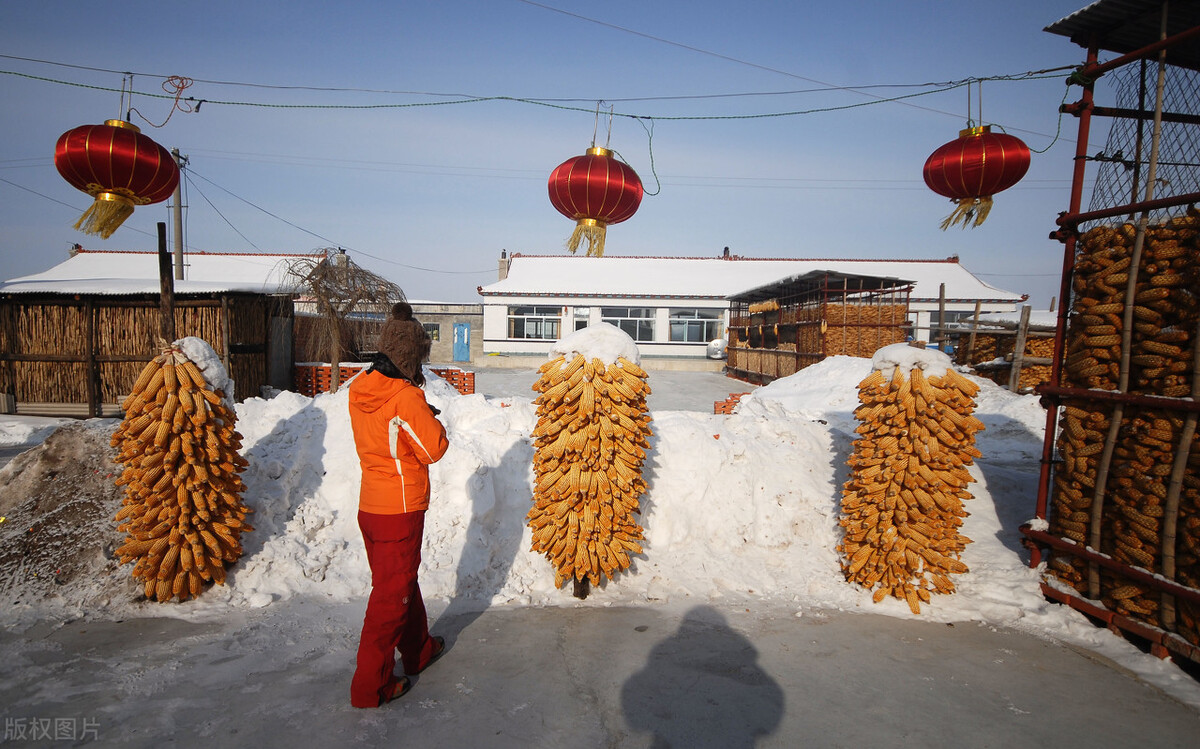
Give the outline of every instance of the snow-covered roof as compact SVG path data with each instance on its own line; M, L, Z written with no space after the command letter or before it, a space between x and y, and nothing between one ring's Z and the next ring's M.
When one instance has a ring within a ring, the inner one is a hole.
M1017 326L1020 322L1021 310L1018 306L1016 310L1009 312L999 312L982 314L978 317L981 325L991 324ZM1046 310L1031 310L1029 321L1030 326L1036 328L1055 328L1057 324L1057 312ZM961 322L968 322L969 318Z
M141 251L96 251L79 249L68 259L44 272L9 280L0 285L0 293L60 293L111 295L160 293L158 252ZM214 293L229 292L284 293L288 291L287 267L290 260L320 258L321 254L187 252L184 256L184 279L174 281L175 293Z
M938 260L853 259L760 259L735 256L719 258L586 256L528 256L514 253L510 259L507 278L480 288L479 293L484 296L517 296L679 298L723 300L730 296L792 276L821 271L905 279L914 283L911 301L938 300L940 284L945 283L947 300L980 300L1015 303L1024 299L1022 295L999 289L983 282L969 272L954 258Z

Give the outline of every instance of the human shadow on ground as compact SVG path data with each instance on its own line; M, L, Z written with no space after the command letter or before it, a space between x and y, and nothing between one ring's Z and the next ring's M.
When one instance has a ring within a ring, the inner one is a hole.
M653 734L654 749L719 747L723 749L753 748L760 739L773 733L781 723L784 712L784 691L757 662L758 652L745 636L731 628L720 611L708 606L698 606L688 611L676 632L653 648L644 667L625 682L621 694L621 706L628 726L635 731Z
M491 602L504 588L513 563L521 549L525 517L532 488L525 480L511 486L506 479L511 474L524 476L525 472L511 472L503 470L487 470L474 474L468 486L472 509L465 534L464 546L456 572L455 591L447 607L437 619L434 628L450 644L488 608ZM500 465L532 465L533 448L527 439L516 440L500 460Z

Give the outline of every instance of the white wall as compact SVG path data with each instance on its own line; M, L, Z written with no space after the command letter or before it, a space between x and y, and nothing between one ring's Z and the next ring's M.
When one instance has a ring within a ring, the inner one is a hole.
M555 341L533 339L507 340L507 311L510 306L562 306L561 331L564 336L574 332L575 310L587 310L589 324L599 324L601 320L601 308L609 306L654 308L654 341L641 341L636 343L642 356L695 358L707 358L707 343L673 343L669 341L670 331L670 308L688 308L721 309L724 327L729 323L728 303L723 300L701 299L655 299L649 298L613 299L589 299L544 297L493 298L483 304L483 339L484 353L512 354L547 354Z

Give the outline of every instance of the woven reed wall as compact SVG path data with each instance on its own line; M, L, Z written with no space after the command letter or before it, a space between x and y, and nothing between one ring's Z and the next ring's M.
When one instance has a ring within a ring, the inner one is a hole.
M0 299L0 392L13 394L19 403L89 404L89 379L93 377L100 403L118 403L129 390L140 371L157 353L160 315L157 298L70 297L66 296L36 297L13 295ZM175 298L175 338L194 336L205 340L220 355L228 353L227 368L235 381L237 399L258 395L267 381L267 353L271 315L291 315L290 304L282 308L278 299L261 295L239 294L220 297Z

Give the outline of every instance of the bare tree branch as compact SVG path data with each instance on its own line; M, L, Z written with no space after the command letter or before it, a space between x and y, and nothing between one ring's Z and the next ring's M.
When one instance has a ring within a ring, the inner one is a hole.
M314 329L315 347L329 351L332 366L330 392L336 391L340 385L340 364L349 344L355 351L371 347L365 337L378 333L379 324L387 318L393 303L406 300L403 290L397 285L357 265L341 250L326 249L325 258L299 258L288 263L287 277L296 293L315 308L319 322ZM350 329L350 340L343 340L343 329Z

